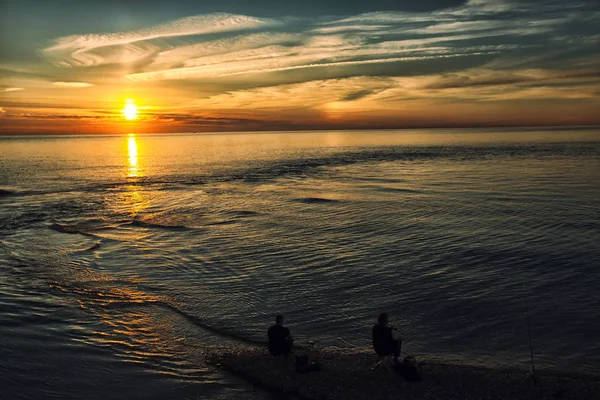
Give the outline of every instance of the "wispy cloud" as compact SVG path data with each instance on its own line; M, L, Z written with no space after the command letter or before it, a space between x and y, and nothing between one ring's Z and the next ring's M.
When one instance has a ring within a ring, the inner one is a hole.
M291 57L289 64L281 66L282 62L274 62L270 60L254 60L243 63L237 63L229 65L206 65L195 67L190 67L153 72L131 74L126 76L129 80L138 81L165 80L174 80L221 77L229 77L238 75L261 74L306 69L333 67L342 67L413 61L419 61L457 57L463 56L460 54L434 54L432 55L427 55L396 57L375 58L364 60L334 61L330 60L323 60L322 62L309 56L303 57ZM470 55L492 54L491 53L475 52Z
M284 38L291 38L291 35L277 35L269 42L264 40L249 48L250 42L245 40L241 43L231 42L226 51L210 52L206 49L224 48L221 41L207 43L179 51L172 63L184 65L178 68L171 68L128 74L126 78L137 81L185 79L224 77L236 75L278 72L310 68L351 66L421 60L492 54L508 48L499 46L465 46L453 47L442 45L446 41L458 42L474 39L477 35L462 35L451 37L428 37L412 39L381 41L372 44L365 38L358 35L318 35L307 37L299 44L283 43ZM174 56L175 50L163 55L167 58ZM191 58L182 60L182 52ZM162 64L169 64L165 59Z
M94 86L93 84L85 82L71 82L55 81L57 82L52 82L53 85L58 87L71 88L84 88Z
M145 29L127 32L101 34L73 35L57 39L53 45L43 50L43 54L60 66L90 66L113 62L129 62L144 58L160 48L148 42L155 39L208 34L257 28L278 25L277 21L247 16L219 13L207 15L193 16ZM113 53L119 53L118 57Z
M152 62L145 68L151 70L161 70L181 66L192 66L197 65L202 62L202 58L207 57L230 57L238 52L251 51L269 46L290 46L302 44L305 39L303 35L291 33L275 32L267 32L237 35L233 37L206 41L190 45L178 46L174 46L158 53L153 57Z
M464 6L449 10L441 13L446 14L462 16L469 16L480 15L505 13L510 11L514 11L520 8L523 10L526 6L522 5L528 2L528 0L522 1L520 5L517 1L509 0L468 0Z
M361 25L357 24L358 25L338 25L322 27L313 29L312 32L320 34L332 34L344 32L361 31L368 31L382 32L391 27L391 25L371 25L365 24Z
M431 13L376 12L341 18L331 17L315 21L306 19L270 19L228 14L213 14L190 17L140 30L107 34L77 35L60 38L42 53L59 66L68 67L137 62L135 69L125 74L130 81L185 80L212 79L248 74L265 74L312 68L332 67L361 74L360 65L399 63L415 61L508 54L522 47L545 46L548 38L543 36L587 16L583 13L571 12L567 16L553 12L544 13L545 8L536 9L532 1L496 0L470 0L464 6ZM215 39L214 34L250 30L254 31ZM550 1L548 7L552 6L556 2Z
M24 90L24 88L16 87L9 87L2 90L5 92L13 92L20 91Z
M192 109L204 109L208 108L221 110L238 109L269 110L279 109L283 110L318 109L329 103L339 101L345 102L356 101L397 86L393 79L389 78L369 77L352 77L354 78L318 80L294 84L288 84L243 90L232 91L192 102L187 106Z
M456 73L445 74L441 75L430 81L425 88L428 89L446 89L472 87L491 86L518 84L524 85L529 84L566 84L575 82L582 79L600 79L600 72L596 70L579 70L571 71L565 70L527 69L504 71L499 71L491 69L473 69Z

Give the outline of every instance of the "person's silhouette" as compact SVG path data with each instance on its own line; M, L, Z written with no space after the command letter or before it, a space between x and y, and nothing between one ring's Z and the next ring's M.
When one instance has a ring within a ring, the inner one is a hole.
M283 315L276 315L276 324L272 326L268 329L268 345L269 351L273 356L277 356L282 355L287 356L291 351L293 343L293 339L289 329L283 326Z
M392 326L388 326L389 317L387 313L381 312L378 317L377 322L378 323L373 326L372 331L373 346L376 353L381 356L384 356L392 354L394 355L394 362L398 362L398 358L401 350L401 338L394 339L392 331L396 329Z

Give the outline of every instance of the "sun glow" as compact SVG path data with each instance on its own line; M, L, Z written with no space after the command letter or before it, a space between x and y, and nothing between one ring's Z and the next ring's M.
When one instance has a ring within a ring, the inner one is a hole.
M137 119L138 109L133 99L128 99L123 110L123 114L127 120L133 120Z

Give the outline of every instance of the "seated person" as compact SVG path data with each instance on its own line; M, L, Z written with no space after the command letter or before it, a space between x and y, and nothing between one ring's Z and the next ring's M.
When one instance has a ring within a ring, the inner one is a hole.
M394 339L392 331L396 329L392 326L388 326L388 320L389 318L387 313L380 313L378 317L378 323L373 326L372 331L373 346L375 351L378 355L383 356L394 354L394 362L397 363L401 347L401 338Z
M289 329L283 326L283 315L276 315L276 324L272 326L268 330L268 345L269 351L274 357L281 355L287 356L291 351L293 340Z

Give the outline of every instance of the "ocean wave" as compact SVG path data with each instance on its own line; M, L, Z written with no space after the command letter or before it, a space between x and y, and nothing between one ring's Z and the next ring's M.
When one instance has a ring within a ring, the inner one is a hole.
M88 271L94 279L87 281L76 279L56 273L48 282L52 289L67 293L81 298L84 303L79 303L80 307L91 313L101 312L105 314L107 309L120 309L132 307L159 307L174 313L182 317L188 322L212 334L246 344L263 345L264 341L254 339L227 327L217 327L218 321L212 322L192 314L175 305L173 300L164 296L158 296L140 288L135 282L127 279L114 279L92 271Z
M381 192L385 192L406 193L414 193L412 194L424 193L424 191L420 190L404 188L383 187L369 187L370 189L373 188Z
M292 201L303 203L306 204L321 204L336 203L340 200L324 198L316 197L308 197L304 198L297 198Z
M167 302L161 301L157 301L152 303L147 303L166 308L185 318L186 320L194 325L219 336L224 337L248 344L260 345L265 344L265 342L250 338L241 334L225 328L218 328L211 324L196 316L189 314L175 306Z
M80 234L88 236L94 236L93 234L84 230L80 226L76 225L54 223L50 225L49 224L49 228L53 230L61 233L72 234Z
M149 220L137 219L133 219L129 224L136 227L153 228L170 230L179 231L184 231L191 230L194 229L184 225L179 225L173 224L173 225L165 223L156 222Z
M85 252L93 251L99 248L102 244L102 243L100 240L93 245L86 249L85 248Z
M323 172L324 168L333 168L356 164L402 161L412 161L442 159L458 160L462 161L495 158L530 158L564 156L578 156L600 155L600 147L596 145L573 146L565 146L559 143L530 145L500 145L478 146L469 145L457 146L393 146L362 148L354 148L344 151L321 156L286 159L274 162L262 162L258 165L243 169L231 171L224 175L215 175L210 178L219 181L234 181L241 180L252 183L287 177L305 178ZM207 183L203 178L202 183Z
M15 196L20 194L19 192L12 190L4 189L0 189L0 198L4 197Z
M247 217L254 216L262 214L260 213L255 211L245 210L230 210L232 211L228 211L227 214L232 215L238 217Z

